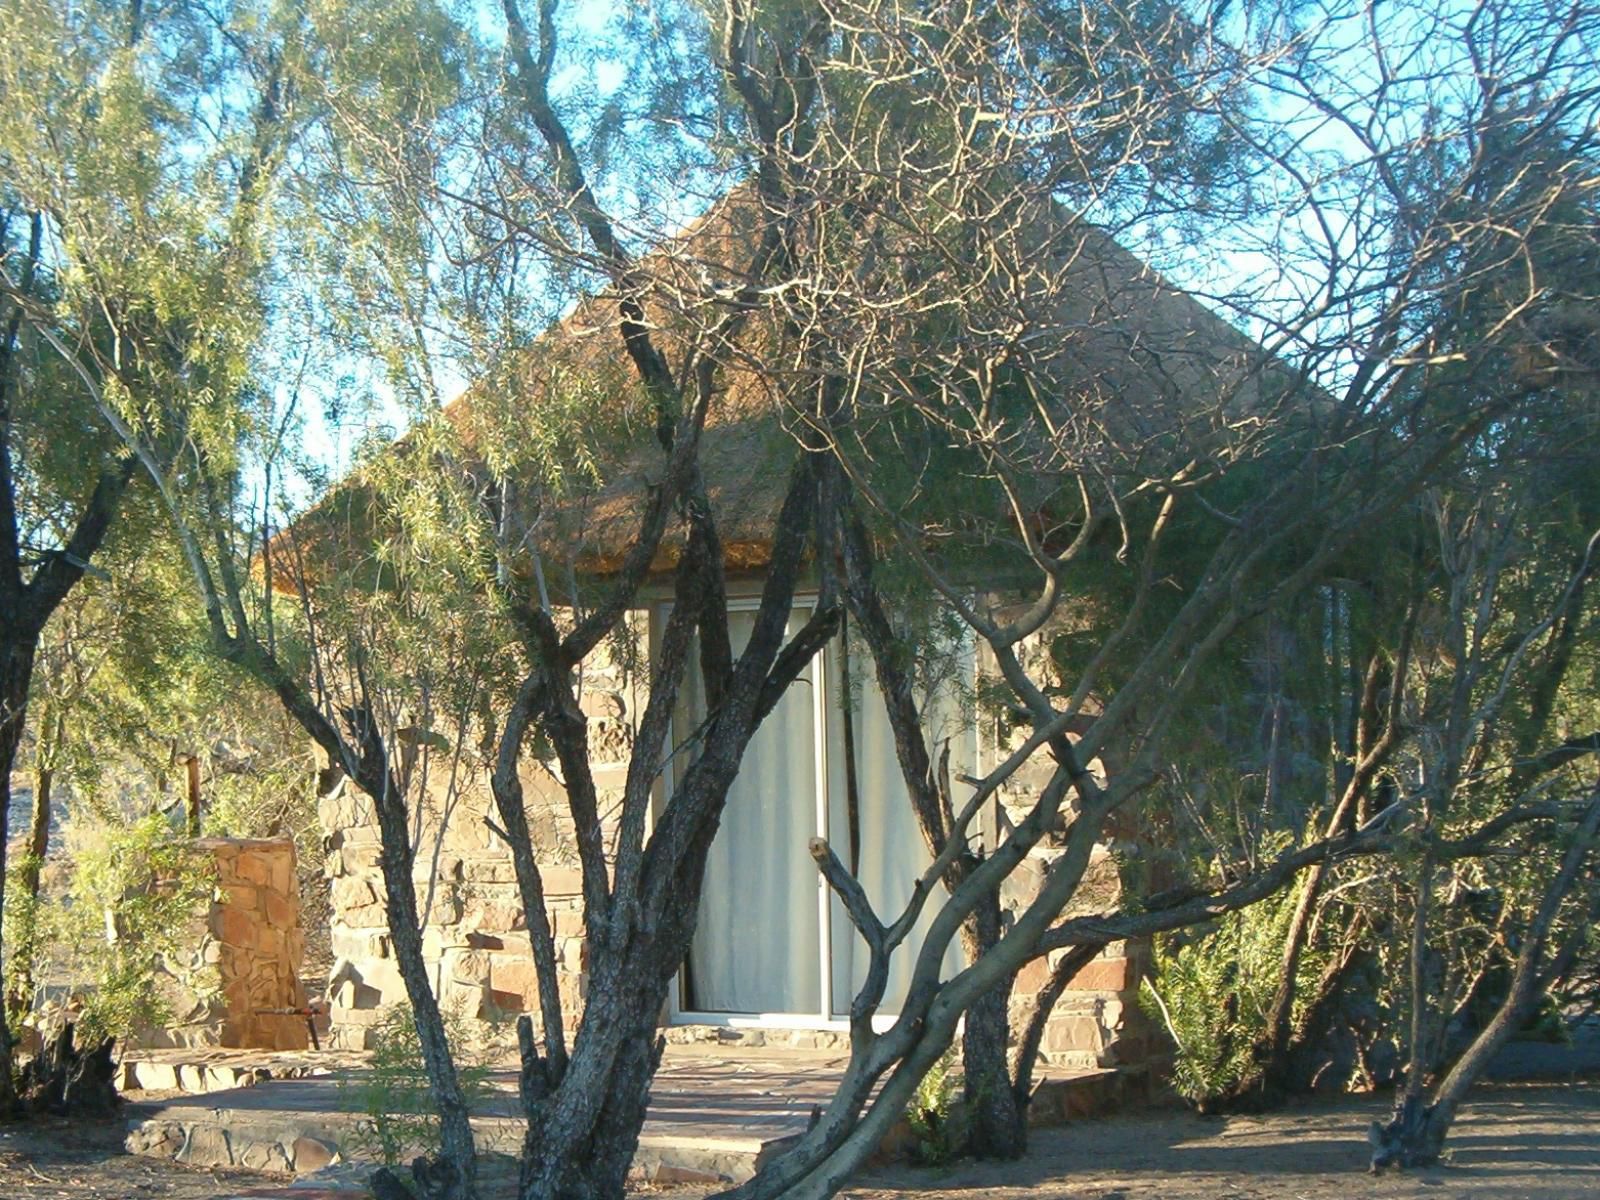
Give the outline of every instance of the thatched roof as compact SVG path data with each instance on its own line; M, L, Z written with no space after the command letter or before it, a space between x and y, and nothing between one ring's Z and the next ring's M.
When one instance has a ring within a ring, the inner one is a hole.
M1182 428L1189 413L1212 413L1220 404L1235 412L1259 407L1262 348L1100 231L1052 212L1041 221L1040 254L1059 256L1054 318L1039 334L1082 392L1109 398L1118 421L1133 431ZM619 333L617 301L603 292L580 301L572 313L536 339L506 371L472 386L445 411L469 447L488 437L507 437L494 414L539 412L556 388L580 384L606 434L591 438L597 482L553 495L532 489L520 500L525 540L589 576L614 570L638 533L638 518L649 491L662 477L666 461ZM768 560L768 541L796 450L776 373L732 361L723 365L702 441L700 468L731 568L759 568ZM761 218L748 192L741 191L639 263L664 313L705 311L707 280L737 287ZM362 536L379 536L372 487L359 469L295 523L298 549L323 539L316 531L336 523ZM683 333L653 310L653 338L677 362ZM680 551L684 530L673 528L664 540L655 567L667 569ZM295 555L274 550L274 582L288 587ZM412 454L404 436L387 454Z

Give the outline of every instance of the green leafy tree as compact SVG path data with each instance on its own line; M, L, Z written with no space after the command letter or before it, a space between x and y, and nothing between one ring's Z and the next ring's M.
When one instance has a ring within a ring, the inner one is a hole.
M29 0L0 14L0 89L7 97L0 125L0 531L0 777L6 788L0 823L10 811L10 778L25 726L36 657L49 620L84 574L124 508L137 471L172 498L198 452L208 463L231 458L261 409L242 388L264 312L260 285L271 211L271 181L295 126L296 14L263 8L225 37L210 10L186 5L158 13L139 3L74 6ZM0 1110L12 1111L11 1034L0 1024Z

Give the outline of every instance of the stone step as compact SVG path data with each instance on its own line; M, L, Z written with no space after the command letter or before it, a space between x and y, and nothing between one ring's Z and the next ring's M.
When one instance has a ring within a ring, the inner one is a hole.
M330 1052L280 1052L208 1048L131 1050L118 1063L120 1092L178 1092L200 1095L253 1086L271 1079L301 1079L335 1074L342 1070L357 1069L364 1064L363 1056Z
M311 1174L346 1159L346 1148L362 1142L361 1125L369 1119L358 1113L338 1111L321 1102L334 1097L332 1080L265 1081L245 1089L129 1105L126 1146L130 1153L166 1158L197 1167L235 1167L297 1175ZM794 1134L768 1135L653 1133L648 1130L640 1137L633 1170L639 1182L661 1185L695 1183L714 1185L742 1183L791 1140ZM473 1117L475 1139L484 1155L513 1158L520 1150L524 1126L521 1118L491 1114ZM309 1084L328 1094L315 1096L316 1104L304 1105Z
M825 1102L838 1080L838 1060L745 1052L718 1056L680 1050L663 1064L634 1162L634 1175L642 1183L723 1185L743 1182L804 1132L813 1104ZM204 1167L233 1166L305 1176L352 1158L372 1141L368 1116L347 1110L349 1096L327 1071L317 1076L266 1079L244 1088L136 1102L129 1105L127 1147L132 1152ZM1144 1084L1140 1075L1108 1068L1066 1073L1057 1069L1040 1080L1030 1110L1030 1123L1037 1127L1105 1113L1139 1098ZM480 1151L502 1164L515 1163L525 1127L517 1113L513 1073L496 1075L497 1090L472 1120ZM898 1158L913 1148L910 1128L903 1122L885 1141L878 1158Z

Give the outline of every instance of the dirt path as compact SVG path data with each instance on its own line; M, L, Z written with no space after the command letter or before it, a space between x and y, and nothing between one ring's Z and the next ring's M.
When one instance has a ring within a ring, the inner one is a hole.
M1600 1196L1600 1083L1573 1086L1507 1085L1481 1089L1457 1127L1451 1161L1435 1169L1373 1178L1364 1173L1366 1124L1386 1111L1382 1099L1308 1105L1259 1118L1202 1119L1182 1112L1145 1113L1036 1133L1031 1154L1018 1164L960 1164L944 1169L891 1168L867 1173L845 1191L855 1200L995 1200L1424 1200L1571 1200ZM0 1129L0 1200L212 1200L277 1191L285 1182L242 1171L200 1171L120 1153L121 1125L41 1124ZM663 1200L690 1200L696 1191L675 1189L652 1192ZM281 1195L311 1200L315 1193L288 1191Z
M260 1186L264 1177L249 1171L216 1171L187 1168L169 1162L126 1155L121 1146L126 1131L121 1120L102 1122L40 1121L18 1126L0 1126L0 1200L211 1200Z
M1367 1176L1365 1131L1370 1120L1388 1115L1386 1099L1356 1099L1307 1105L1262 1117L1207 1119L1180 1112L1136 1115L1084 1123L1035 1134L1029 1156L1019 1163L999 1165L961 1164L944 1170L898 1168L871 1173L847 1190L854 1200L897 1200L911 1191L928 1200L1272 1200L1354 1200L1361 1197L1442 1200L1569 1200L1600 1195L1600 1085L1590 1082L1576 1086L1510 1085L1482 1088L1467 1107L1449 1141L1450 1161L1431 1170Z

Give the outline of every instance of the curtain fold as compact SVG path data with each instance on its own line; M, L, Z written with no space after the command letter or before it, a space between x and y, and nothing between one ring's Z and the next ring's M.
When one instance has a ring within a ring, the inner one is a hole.
M789 690L752 739L728 799L719 831L709 854L696 933L690 955L684 1008L695 1012L820 1014L821 1002L819 879L807 845L818 829L814 685L818 666L814 663ZM747 640L755 614L736 610L729 619L736 654ZM704 713L704 698L695 693L688 699L696 719ZM791 632L804 617L797 613Z
M831 841L843 859L848 813L844 755L844 710L848 703L853 723L860 830L858 878L880 919L890 925L904 909L916 881L931 861L897 758L893 730L865 647L851 646L851 694L846 696L837 646L828 652L829 825L839 832ZM965 715L964 691L959 680L932 689L934 695L922 699L922 724L935 764L948 743L952 780L975 772L975 731ZM831 994L830 1016L847 1019L853 998L866 977L870 953L838 899L832 897L830 917ZM891 1016L901 1011L918 952L945 893L931 895L914 930L892 958L880 1015ZM942 978L952 977L963 965L959 939L953 939L943 959ZM957 800L970 789L956 782ZM963 660L956 665L957 676L969 669Z

